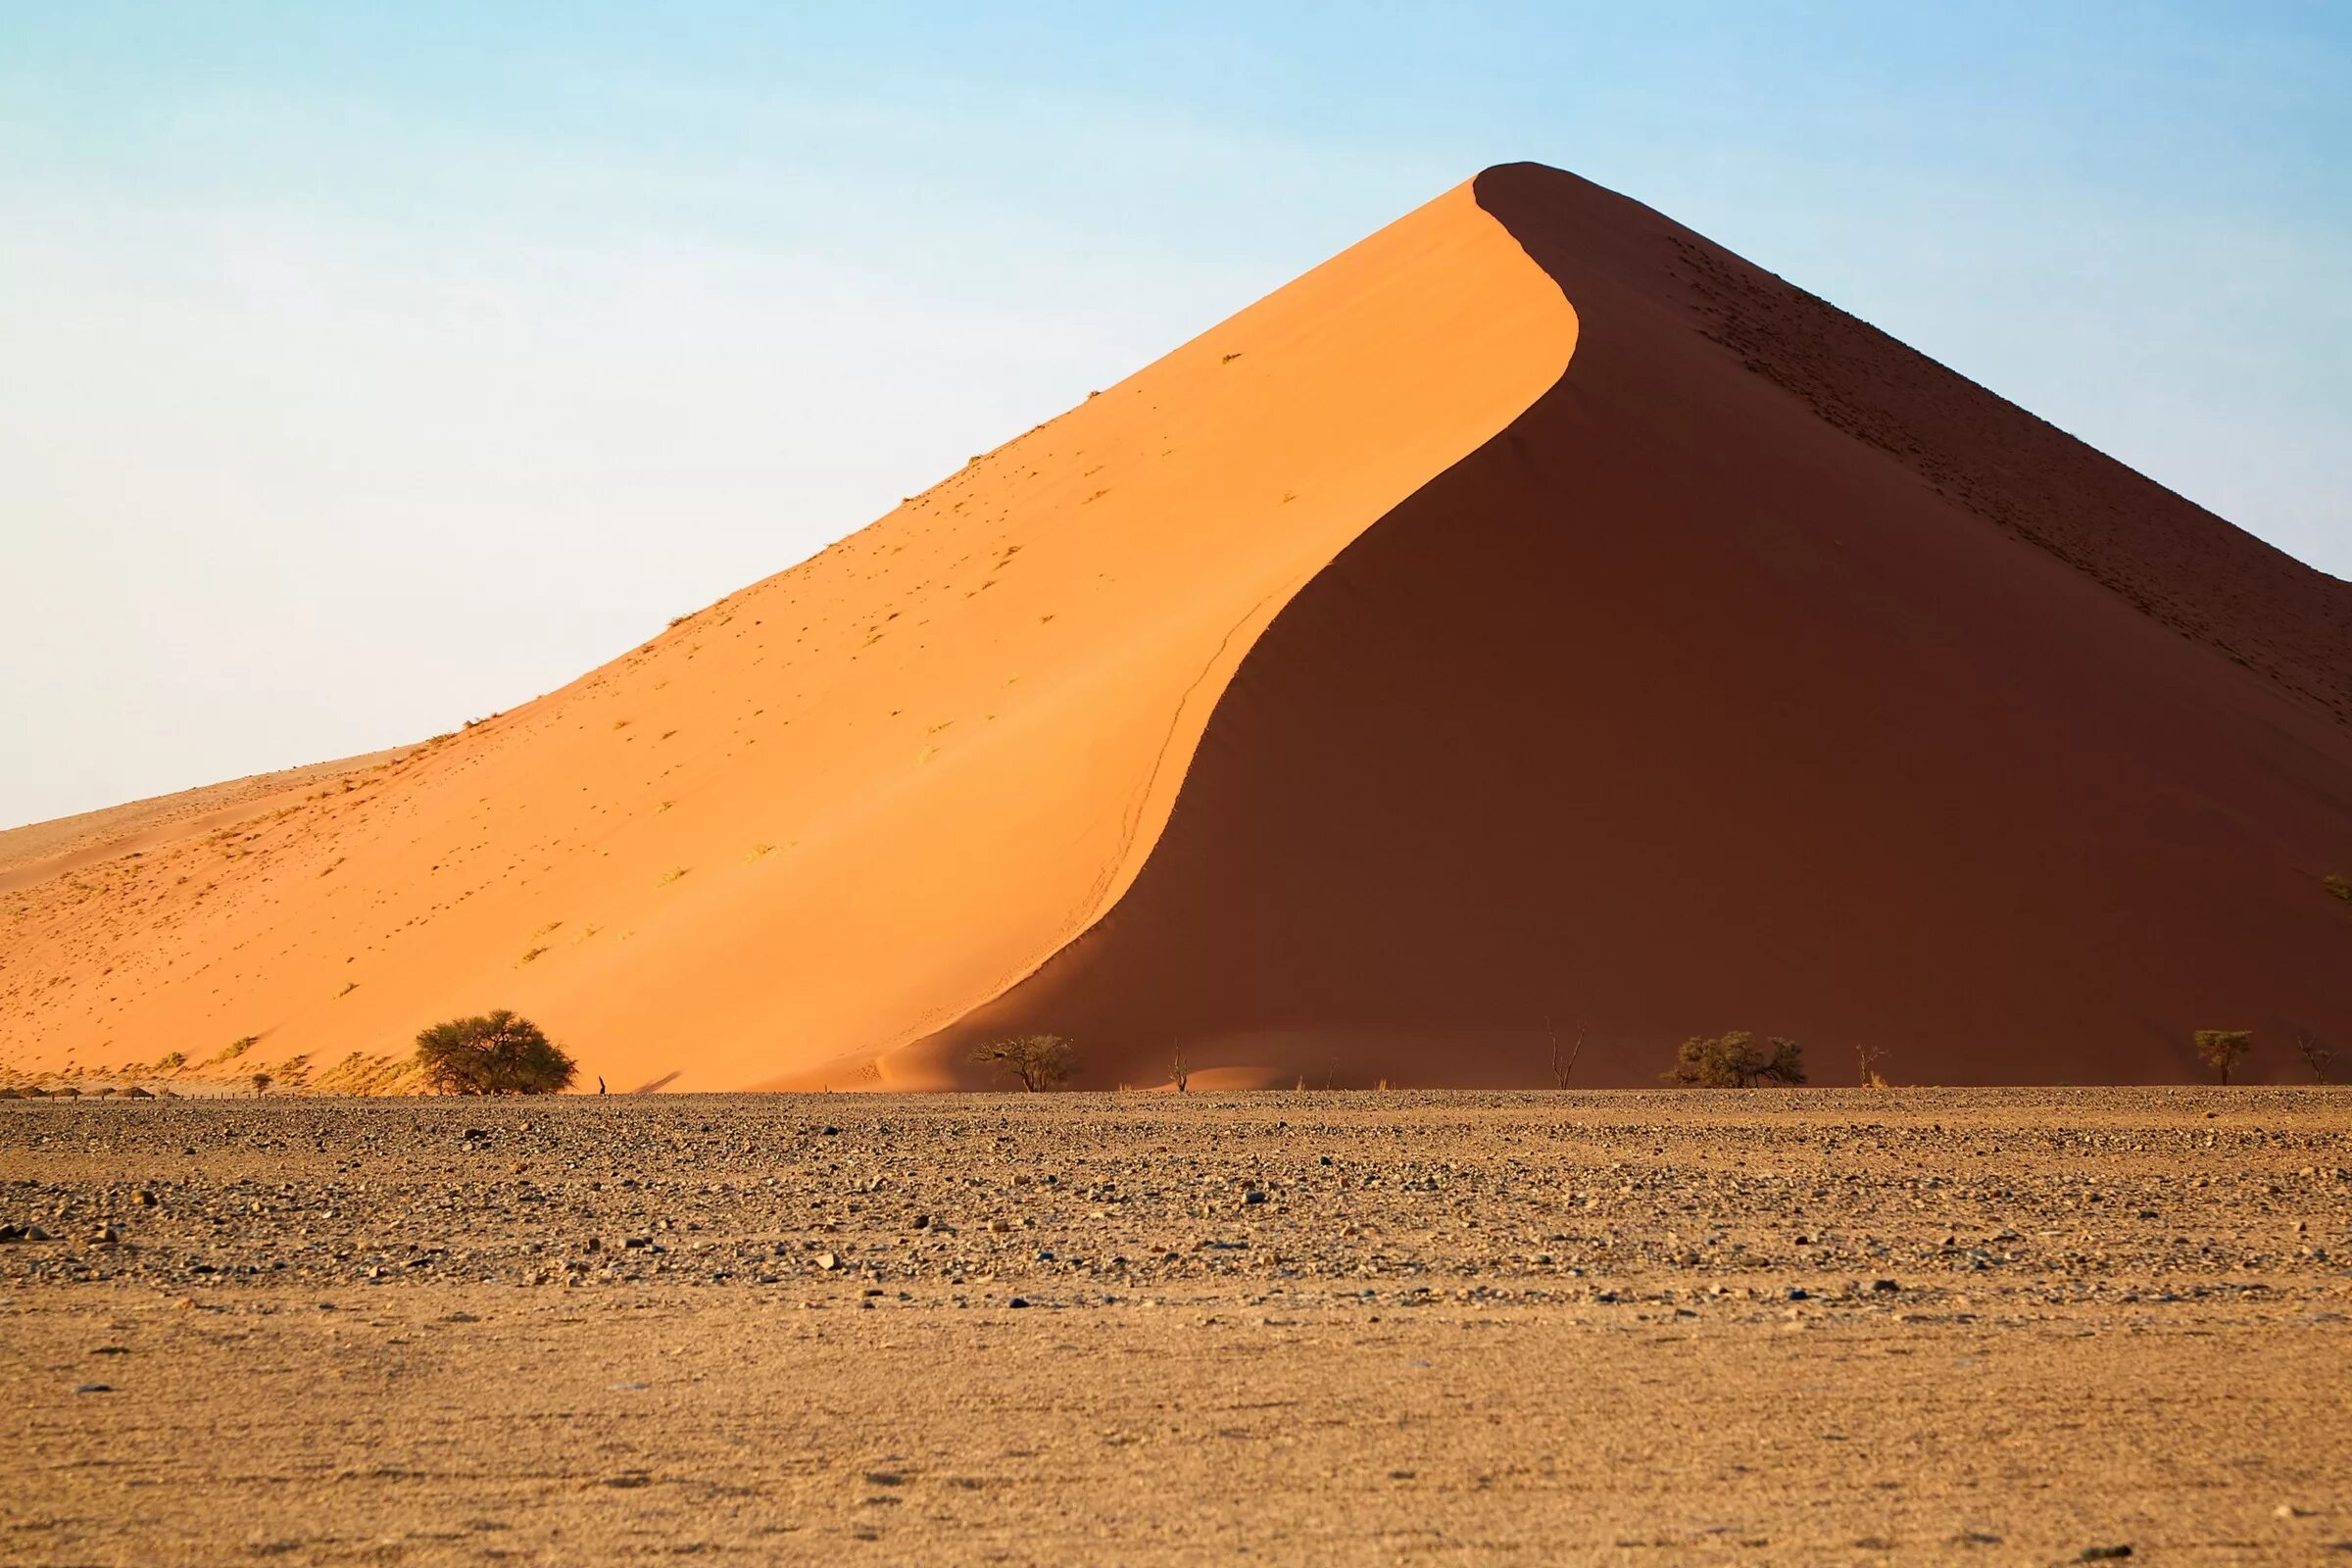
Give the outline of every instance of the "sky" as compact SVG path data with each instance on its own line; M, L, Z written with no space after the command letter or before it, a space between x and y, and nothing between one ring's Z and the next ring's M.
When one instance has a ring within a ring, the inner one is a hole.
M2352 578L2352 10L2322 4L1621 5L792 5L13 3L0 0L0 826L416 739L550 691L703 605L795 563L1490 164L1534 158L1621 189L1848 310L2305 561Z

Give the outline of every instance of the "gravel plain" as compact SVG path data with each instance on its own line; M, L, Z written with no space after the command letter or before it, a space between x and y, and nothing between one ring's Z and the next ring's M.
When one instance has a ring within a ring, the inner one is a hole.
M2352 1560L2352 1092L2182 1090L631 1097L492 1102L309 1100L0 1101L0 1562L625 1562L685 1555L821 1562L2065 1562Z

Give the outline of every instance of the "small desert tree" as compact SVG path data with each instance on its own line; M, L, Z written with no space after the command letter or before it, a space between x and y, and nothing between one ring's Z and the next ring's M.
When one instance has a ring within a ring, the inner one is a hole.
M2194 1033L2194 1043L2197 1054L2206 1063L2217 1071L2221 1084L2227 1085L2234 1068L2251 1048L2251 1032L2247 1030L2199 1030Z
M1798 1043L1774 1036L1760 1048L1749 1031L1732 1031L1718 1037L1687 1039L1679 1049L1676 1066L1663 1075L1666 1082L1683 1086L1726 1088L1752 1088L1764 1083L1793 1085L1807 1082Z
M1564 1090L1568 1087L1585 1041L1585 1030L1581 1019L1577 1025L1572 1046L1564 1053L1558 1035L1547 1016L1545 1022L1546 1032L1550 1046L1550 1073L1556 1089Z
M253 1094L257 1097L266 1095L273 1083L272 1075L264 1071L257 1071L251 1074L250 1080Z
M475 1095L535 1094L558 1093L571 1086L577 1071L574 1061L536 1025L505 1008L485 1015L448 1020L418 1033L415 1061L426 1085L436 1093Z
M1076 1053L1070 1040L1053 1034L1030 1034L977 1047L973 1055L974 1062L994 1065L1001 1075L1016 1080L1025 1091L1036 1092L1052 1089L1067 1081L1076 1071Z
M1883 1047L1858 1043L1855 1048L1859 1085L1867 1088L1884 1089L1889 1087L1881 1069L1886 1054Z
M1179 1040L1172 1046L1172 1079L1176 1093L1188 1092L1191 1067L1184 1044Z
M2295 1044L2298 1054L2320 1084L2332 1083L2330 1072L2336 1054L2311 1031L2300 1030L2295 1033Z

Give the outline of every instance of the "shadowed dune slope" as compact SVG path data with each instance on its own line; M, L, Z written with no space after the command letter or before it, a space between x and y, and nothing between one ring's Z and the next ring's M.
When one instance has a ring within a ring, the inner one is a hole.
M1158 833L1209 709L1272 614L1366 526L1519 416L1555 384L1575 346L1576 318L1558 288L1463 186L1414 213L1132 377L996 451L818 558L731 597L567 688L367 771L169 843L141 842L0 892L0 1065L26 1070L216 1057L233 1041L259 1039L216 1071L274 1067L281 1082L374 1083L421 1026L457 1013L510 1005L541 1022L614 1088L726 1089L786 1082L926 1087L950 1076L914 1057L885 1080L876 1054L948 1023L1037 966L1114 903Z
M2293 1032L2352 1045L2352 910L2320 881L2352 865L2352 592L1651 211L1556 171L1513 165L1480 176L1476 195L1564 290L1580 320L1574 362L1539 405L1356 539L1255 642L1209 720L1175 810L1125 899L1032 977L902 1056L938 1072L991 1035L1052 1029L1081 1043L1091 1083L1165 1082L1175 1046L1220 1081L1472 1086L1547 1083L1555 1036L1583 1085L1652 1083L1684 1035L1745 1026L1804 1042L1816 1081L1853 1083L1863 1044L1896 1082L2148 1082L2204 1078L2189 1040L2198 1027L2252 1027L2248 1078L2306 1081Z

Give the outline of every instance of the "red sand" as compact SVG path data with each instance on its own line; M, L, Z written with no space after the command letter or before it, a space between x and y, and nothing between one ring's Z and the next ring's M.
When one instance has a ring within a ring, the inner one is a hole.
M1520 165L1482 175L1477 193L1574 301L1582 332L1569 373L1527 416L1371 528L1275 620L1218 705L1168 827L1126 900L1034 978L916 1050L948 1058L973 1037L1049 1028L1090 1045L1098 1081L1162 1077L1176 1039L1195 1062L1260 1062L1275 1082L1498 1085L1547 1082L1551 1041L1586 1030L1578 1083L1652 1083L1684 1035L1745 1026L1804 1041L1818 1081L1855 1082L1855 1046L1883 1048L1886 1074L1908 1083L2160 1082L2205 1077L2189 1040L2198 1027L2253 1027L2252 1077L2302 1079L2292 1030L2352 1039L2352 911L2319 883L2352 855L2352 592L1637 204L1556 172Z
M1454 192L796 570L741 593L584 680L289 813L0 896L0 1061L21 1068L197 1055L255 1033L254 1062L401 1054L416 1027L456 1011L510 1004L539 1019L616 1088L977 1082L963 1048L996 1032L1047 1028L1079 1041L1090 1084L1163 1082L1175 1044L1222 1082L1547 1083L1551 1036L1585 1035L1578 1084L1652 1082L1684 1034L1744 1026L1803 1040L1818 1081L1852 1081L1857 1045L1910 1083L2194 1079L2193 1029L2254 1027L2253 1079L2294 1080L2293 1028L2352 1041L2352 911L2319 878L2352 868L2352 592L1643 208L1554 171L1513 165Z

